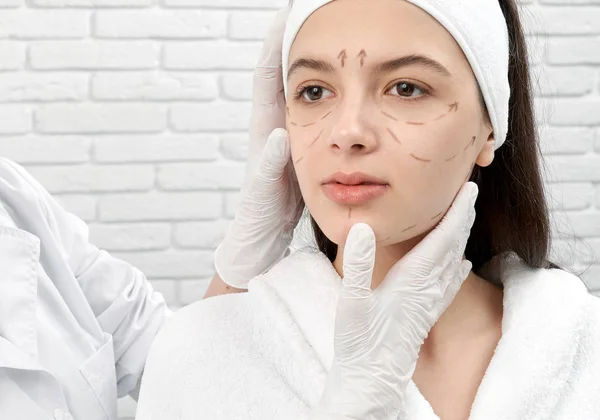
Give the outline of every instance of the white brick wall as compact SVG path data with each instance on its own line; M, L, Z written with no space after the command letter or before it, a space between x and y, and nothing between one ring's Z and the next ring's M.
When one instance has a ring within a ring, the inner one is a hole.
M0 154L24 164L66 207L90 223L93 242L141 268L174 308L200 299L213 272L211 254L222 237L238 201L247 146L245 134L250 113L251 75L263 36L277 8L286 4L286 0L0 0ZM526 0L528 32L537 87L537 107L549 173L548 178L557 228L556 259L578 270L592 266L583 276L593 289L600 292L600 235L600 0ZM121 413L124 418L134 417L134 404L128 399L121 401Z

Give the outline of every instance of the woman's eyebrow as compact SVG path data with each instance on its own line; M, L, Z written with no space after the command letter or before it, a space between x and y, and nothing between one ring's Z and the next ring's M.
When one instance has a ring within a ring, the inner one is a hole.
M383 62L373 68L372 74L377 75L384 73L388 73L404 67L415 65L428 69L431 69L447 77L451 77L451 74L447 68L437 61L429 57L422 55L414 54Z
M334 67L329 63L325 61L315 59L299 58L290 66L287 79L289 81L292 75L297 71L303 68L305 69L309 69L327 73L331 73L335 72Z
M374 75L378 75L382 73L389 73L404 67L412 66L416 65L427 69L431 69L447 77L451 76L449 70L437 61L424 55L412 54L383 62L375 66L370 72ZM307 69L314 70L326 73L334 73L335 69L332 64L323 60L304 58L299 58L290 66L287 79L289 81L294 73L301 69Z

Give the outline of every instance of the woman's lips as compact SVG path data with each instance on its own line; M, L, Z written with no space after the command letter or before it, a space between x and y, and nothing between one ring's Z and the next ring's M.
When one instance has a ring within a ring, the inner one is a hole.
M362 204L382 195L387 191L388 185L384 184L371 184L367 183L352 185L343 184L335 182L331 182L322 185L325 195L331 200L339 204L352 205Z

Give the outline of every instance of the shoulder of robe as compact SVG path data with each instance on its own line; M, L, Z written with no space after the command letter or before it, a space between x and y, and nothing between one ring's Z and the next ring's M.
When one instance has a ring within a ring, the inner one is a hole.
M235 340L241 331L245 336L247 329L253 323L252 319L255 314L256 308L252 303L253 299L247 292L238 294L229 294L212 297L192 304L177 311L167 322L156 337L152 345L150 356L162 354L173 354L173 352L202 351L207 340L211 341L214 345L220 337L225 337L229 340Z
M216 296L192 304L176 312L167 322L153 341L145 366L138 405L138 417L144 419L153 419L184 418L180 411L187 407L193 411L211 409L213 403L224 398L223 386L230 383L225 380L219 381L226 373L243 369L243 362L252 350L253 340L260 339L252 336L252 319L258 309L251 304L252 298L246 293Z
M507 264L503 274L503 281L505 288L505 293L509 295L504 305L511 305L515 308L520 308L512 311L516 317L528 313L531 317L535 313L540 317L550 319L561 319L569 323L572 328L580 328L582 332L589 331L596 336L600 336L600 298L592 295L583 280L573 274L561 269L535 269L513 262Z

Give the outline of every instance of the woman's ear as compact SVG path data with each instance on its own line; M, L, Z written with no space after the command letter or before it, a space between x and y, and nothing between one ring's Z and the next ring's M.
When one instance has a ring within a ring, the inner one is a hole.
M493 131L491 131L477 158L475 162L478 166L482 167L486 167L490 165L493 161L495 152L495 140Z

